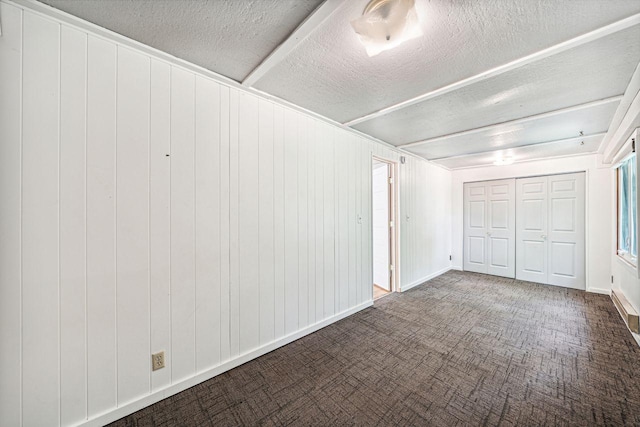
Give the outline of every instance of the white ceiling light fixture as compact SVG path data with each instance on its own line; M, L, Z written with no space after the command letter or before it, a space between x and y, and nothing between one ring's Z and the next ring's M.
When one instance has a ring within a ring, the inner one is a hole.
M492 163L497 166L501 166L513 164L514 160L512 157L502 157L498 158Z
M351 24L365 48L369 57L377 55L383 51L391 49L408 40L418 37L423 35L415 5L415 0L371 0L365 8L361 17L352 21Z

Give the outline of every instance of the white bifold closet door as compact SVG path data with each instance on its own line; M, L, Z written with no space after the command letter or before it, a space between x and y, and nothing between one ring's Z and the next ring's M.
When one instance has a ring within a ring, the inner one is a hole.
M515 179L469 183L464 184L464 270L512 278L515 277Z
M559 175L517 179L516 184L517 212L516 219L517 239L516 254L516 279L580 289L585 289L585 173Z

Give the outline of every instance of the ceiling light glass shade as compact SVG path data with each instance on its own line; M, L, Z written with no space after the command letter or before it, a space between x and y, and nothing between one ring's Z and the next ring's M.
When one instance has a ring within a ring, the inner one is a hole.
M415 7L415 0L372 0L366 7L362 16L350 23L359 37L361 42L365 47L369 57L377 55L383 51L391 49L408 40L418 37L423 34Z

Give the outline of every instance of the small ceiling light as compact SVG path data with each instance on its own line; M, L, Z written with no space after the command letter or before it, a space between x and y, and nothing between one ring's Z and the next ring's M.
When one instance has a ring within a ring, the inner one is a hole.
M350 22L361 42L365 47L369 57L377 55L383 51L391 49L408 40L418 37L423 34L415 7L415 0L371 0L366 7L361 17Z
M512 157L505 157L503 158L499 158L495 160L493 164L499 166L508 165L513 164L514 161Z

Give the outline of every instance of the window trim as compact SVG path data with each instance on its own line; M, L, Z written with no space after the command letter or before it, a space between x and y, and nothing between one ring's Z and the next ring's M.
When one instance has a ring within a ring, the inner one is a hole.
M616 254L622 261L635 269L638 269L638 256L634 256L630 253L620 248L621 228L621 167L633 156L635 156L635 150L619 162L619 165L615 168L616 178ZM628 193L628 218L631 218L632 214L632 203L637 203L637 201L632 199ZM636 238L637 234L637 230L634 230L632 238ZM630 182L627 188L631 188ZM636 163L639 160L636 156ZM631 177L630 172L627 176Z

